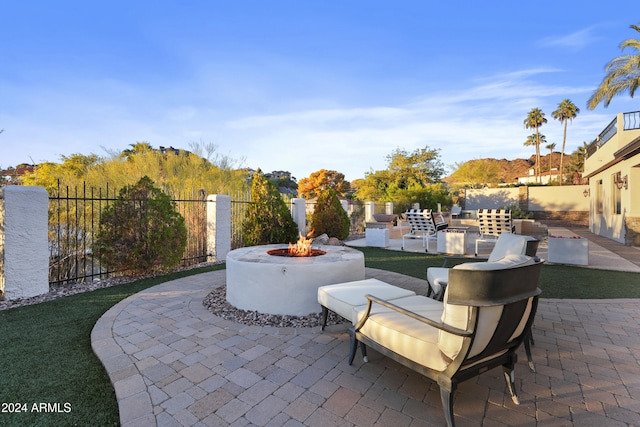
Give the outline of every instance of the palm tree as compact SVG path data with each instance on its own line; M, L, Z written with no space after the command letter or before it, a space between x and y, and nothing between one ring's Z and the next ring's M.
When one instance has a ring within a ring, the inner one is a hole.
M551 168L553 150L556 146L556 143L552 143L545 145L545 148L550 150L549 163L549 172L551 172L552 166ZM551 179L551 173L549 176L549 183Z
M539 180L540 172L540 147L539 128L542 124L547 123L547 119L545 118L545 114L538 108L532 108L524 121L524 125L527 129L531 128L535 128L535 132L536 136L535 140L536 156L536 182L540 181Z
M601 101L606 109L613 97L628 92L632 99L636 90L640 85L640 39L627 39L620 44L621 51L628 47L636 51L634 54L621 55L615 58L606 65L605 69L607 73L598 87L587 101L587 106L589 110L593 110ZM640 33L640 26L634 25L629 26Z
M564 154L566 141L567 127L567 122L573 120L577 115L581 111L569 99L565 99L558 104L558 108L552 112L553 118L560 121L564 127L563 141L562 146L560 162L560 185L562 185L564 178L563 170L564 166Z
M546 136L542 134L534 134L536 133L529 135L523 144L524 146L528 147L530 146L539 147L541 143L546 143ZM538 175L539 171L537 167L538 163L534 168L536 175L536 182L538 182Z

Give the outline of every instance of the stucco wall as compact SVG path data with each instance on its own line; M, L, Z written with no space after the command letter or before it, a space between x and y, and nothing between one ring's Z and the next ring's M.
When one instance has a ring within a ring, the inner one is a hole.
M584 191L588 189L588 185L554 186L481 189L466 189L464 210L489 209L496 209L519 204L523 210L531 212L588 212L590 198L584 196ZM521 194L525 200L520 199Z

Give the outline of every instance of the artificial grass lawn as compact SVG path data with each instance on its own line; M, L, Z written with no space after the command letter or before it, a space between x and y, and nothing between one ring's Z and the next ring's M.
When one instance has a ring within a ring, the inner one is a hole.
M184 271L57 299L49 302L0 311L0 406L0 426L59 426L63 425L100 426L119 425L119 414L114 390L102 365L92 351L90 339L91 331L98 319L110 308L121 300L133 294L163 282L225 267L219 265ZM47 413L34 411L41 403L48 404ZM16 403L22 412L16 412Z
M223 264L210 267L179 272L67 297L35 305L0 311L0 404L7 405L0 408L0 426L119 425L119 415L114 390L104 369L91 349L90 334L95 323L108 309L124 298L157 284L182 277L223 268ZM577 267L544 265L540 282L543 298L640 298L640 274L588 269ZM444 256L392 251L378 248L361 248L367 267L393 271L420 278L426 278L425 267L442 265ZM32 412L33 404L50 403L49 409L63 411L59 413L44 413ZM26 412L8 413L9 404L26 404Z
M640 273L624 272L559 265L544 265L541 272L539 286L542 291L541 298L609 299L618 298L640 298ZM393 251L377 248L357 248L365 254L365 265L369 267L392 271L420 278L426 279L426 267L439 267L443 265L444 257L440 255L423 254ZM447 266L452 267L457 263L449 262Z

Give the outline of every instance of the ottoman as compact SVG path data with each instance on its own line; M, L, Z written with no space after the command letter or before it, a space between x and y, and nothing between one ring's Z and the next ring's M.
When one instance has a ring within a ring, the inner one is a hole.
M370 294L377 297L388 301L415 295L415 292L391 285L376 279L367 279L362 280L322 286L318 288L318 301L322 308L323 319L322 330L325 328L329 310L350 321L355 324L357 320L357 314L367 303L366 294Z

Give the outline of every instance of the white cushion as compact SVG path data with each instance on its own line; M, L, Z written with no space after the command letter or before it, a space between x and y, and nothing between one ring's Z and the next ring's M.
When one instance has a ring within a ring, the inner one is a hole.
M478 317L478 325L473 344L468 357L472 357L480 353L486 346L489 342L496 328L503 310L503 306L480 307ZM445 291L444 301L445 301L442 317L442 322L460 329L466 330L470 312L470 307L450 304L446 302L448 298L448 292ZM444 331L439 331L439 336L438 345L443 354L452 359L458 356L461 349L464 338Z
M470 357L474 356L481 352L488 343L492 336L500 318L502 311L502 306L495 306L491 307L480 307L479 312L478 327L472 348L470 352ZM506 269L516 267L529 265L535 262L532 258L525 255L515 255L511 254L493 262L483 262L459 264L453 267L454 269L465 270L477 270L481 271ZM469 316L469 307L465 306L455 305L447 303L449 293L445 290L444 301L444 309L442 317L442 322L461 329L466 329ZM444 354L451 358L455 358L461 349L462 343L462 338L440 330L439 347Z
M446 286L448 282L449 272L450 268L438 267L429 267L427 270L427 280L436 294L439 294L442 290L442 285Z
M493 261L469 263L460 264L453 267L453 268L463 270L497 270L529 265L533 264L535 262L533 258L525 255L508 254L502 258Z
M536 239L530 236L511 234L513 233L502 233L499 237L492 251L489 256L488 262L496 261L503 258L508 255L514 254L517 255L524 255L526 251L528 241Z
M370 315L360 331L365 335L383 346L390 349L404 357L424 366L440 371L445 370L450 361L443 355L438 346L439 330L403 314L377 304L373 304ZM423 296L412 296L392 301L392 303L420 315L438 322L442 314L443 303ZM364 315L364 310L358 313L359 318Z
M367 279L358 281L348 282L331 285L322 286L318 288L318 302L323 306L329 309L344 318L350 320L355 324L354 307L361 306L367 304L366 294L370 294L384 300L393 300L399 298L415 295L415 292L394 286L376 279Z

